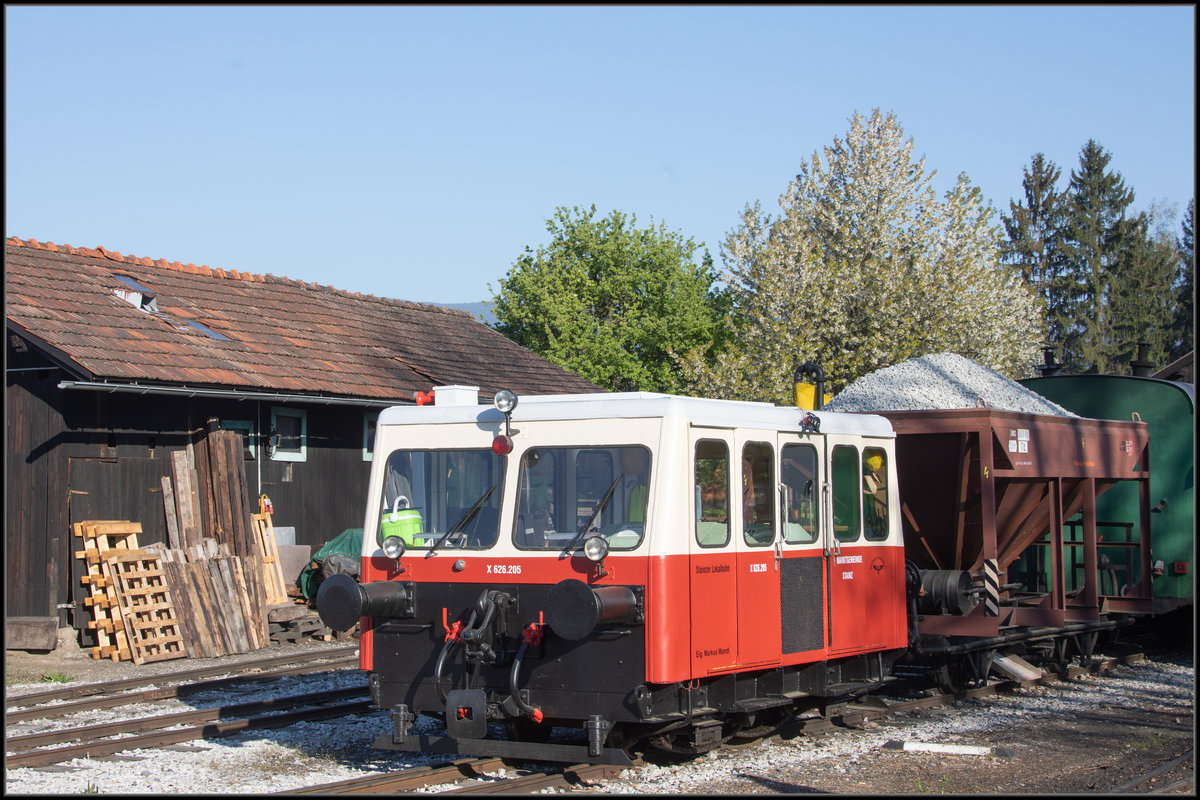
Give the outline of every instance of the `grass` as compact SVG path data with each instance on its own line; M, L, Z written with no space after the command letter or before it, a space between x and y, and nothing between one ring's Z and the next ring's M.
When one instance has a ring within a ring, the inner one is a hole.
M931 787L927 789L919 778L916 781L916 786L919 793L947 793L948 778L944 774L940 779L936 790Z
M67 683L73 681L74 678L62 672L43 672L39 679L41 682L54 683Z

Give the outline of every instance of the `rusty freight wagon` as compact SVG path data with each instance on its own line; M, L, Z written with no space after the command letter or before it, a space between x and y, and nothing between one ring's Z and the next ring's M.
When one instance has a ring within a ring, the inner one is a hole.
M1149 433L1145 423L1051 416L981 408L969 409L877 412L890 420L897 434L897 463L906 556L920 574L909 578L922 587L917 598L917 629L927 651L968 647L978 652L979 679L986 675L990 659L1016 640L1030 641L1040 628L1075 629L1079 633L1060 642L1072 643L1079 654L1089 655L1099 632L1118 623L1110 615L1151 612L1149 473ZM1118 484L1133 485L1140 503L1132 519L1098 523L1095 500ZM1071 654L1060 644L1062 661Z

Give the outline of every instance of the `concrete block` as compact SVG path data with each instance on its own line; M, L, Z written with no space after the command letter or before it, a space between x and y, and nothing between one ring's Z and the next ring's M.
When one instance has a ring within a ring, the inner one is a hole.
M284 579L289 585L295 583L303 569L310 564L312 553L312 545L278 545L278 546L280 564Z
M5 617L6 650L52 651L58 646L58 617Z

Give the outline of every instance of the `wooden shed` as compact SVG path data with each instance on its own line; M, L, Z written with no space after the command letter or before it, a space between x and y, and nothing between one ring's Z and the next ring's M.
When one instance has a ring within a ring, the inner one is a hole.
M80 628L81 608L71 530L74 521L114 519L140 522L142 544L166 540L163 478L171 476L176 453L196 447L212 429L241 431L247 490L271 498L276 529L294 528L295 542L317 548L350 527L362 527L376 416L384 406L413 403L417 394L438 385L478 386L483 402L502 387L529 394L594 392L603 389L522 348L464 311L355 293L284 278L122 255L116 252L10 238L6 240L6 614L11 617L51 617Z

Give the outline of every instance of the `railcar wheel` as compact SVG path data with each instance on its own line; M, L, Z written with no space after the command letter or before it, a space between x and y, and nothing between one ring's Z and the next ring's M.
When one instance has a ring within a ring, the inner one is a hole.
M984 685L986 681L986 672L981 676L968 657L949 660L941 664L935 671L935 678L938 688L945 693L959 696L971 689Z

